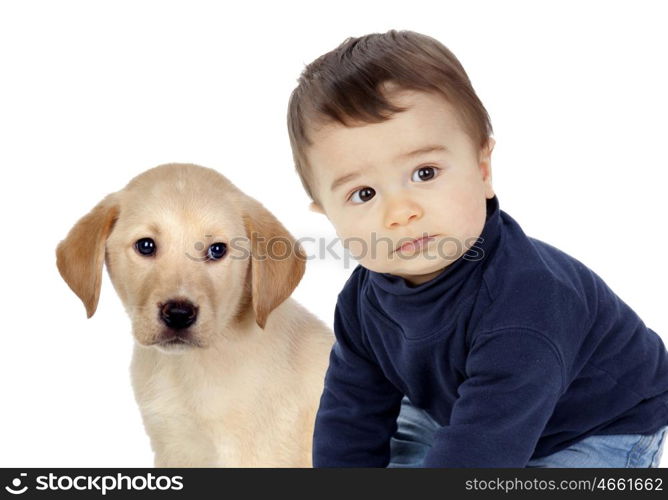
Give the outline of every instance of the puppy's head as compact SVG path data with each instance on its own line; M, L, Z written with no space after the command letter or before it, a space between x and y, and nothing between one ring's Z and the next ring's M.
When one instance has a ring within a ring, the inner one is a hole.
M194 165L170 164L151 169L136 177L122 190L109 195L77 222L57 248L57 265L62 277L83 302L89 318L93 315L98 304L103 266L105 262L113 285L131 319L136 342L146 346L154 346L166 352L177 352L197 347L207 347L214 338L252 309L258 326L264 328L270 312L290 295L301 279L305 266L305 256L301 247L271 213L258 202L244 194L216 171Z

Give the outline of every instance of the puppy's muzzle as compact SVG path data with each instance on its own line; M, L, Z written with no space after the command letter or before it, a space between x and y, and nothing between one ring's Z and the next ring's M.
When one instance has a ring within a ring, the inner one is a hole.
M165 303L160 309L160 318L165 325L174 330L183 330L189 327L197 321L198 308L189 301L183 300L173 300Z

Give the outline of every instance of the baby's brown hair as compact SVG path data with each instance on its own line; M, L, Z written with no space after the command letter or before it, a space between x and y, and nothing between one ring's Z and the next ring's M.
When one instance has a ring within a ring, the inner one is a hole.
M391 83L402 89L441 93L455 109L464 130L479 148L484 147L493 132L488 113L477 96L463 67L451 51L435 39L415 32L391 30L382 34L377 33L355 38L348 38L335 49L317 58L304 69L290 98L288 108L288 131L296 170L307 193L313 201L319 203L312 188L313 181L306 157L306 150L312 143L308 136L309 126L335 121L345 126L354 124L382 122L405 109L392 104L382 92L382 84Z

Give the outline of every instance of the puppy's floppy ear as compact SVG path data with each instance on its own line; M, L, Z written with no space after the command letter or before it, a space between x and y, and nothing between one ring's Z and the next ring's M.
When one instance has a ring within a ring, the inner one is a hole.
M301 246L278 220L262 205L249 197L243 217L247 235L250 241L251 261L250 265L252 306L255 314L257 324L264 329L269 314L280 304L291 295L303 276L305 269L306 256Z
M93 315L97 307L100 292L105 251L106 241L119 214L119 204L115 194L110 194L99 203L73 226L64 240L60 242L56 250L57 266L62 277L77 296L81 299L85 306L88 318Z

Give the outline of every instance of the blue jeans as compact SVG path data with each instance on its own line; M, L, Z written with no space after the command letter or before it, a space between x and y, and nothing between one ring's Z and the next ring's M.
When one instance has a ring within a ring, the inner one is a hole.
M658 468L668 427L666 426L653 434L592 435L556 453L543 457L530 460L526 467L575 468ZM419 467L430 448L433 435L440 426L424 411L413 406L405 396L402 401L401 411L397 420L398 428L391 440L391 460L388 466L398 468Z

